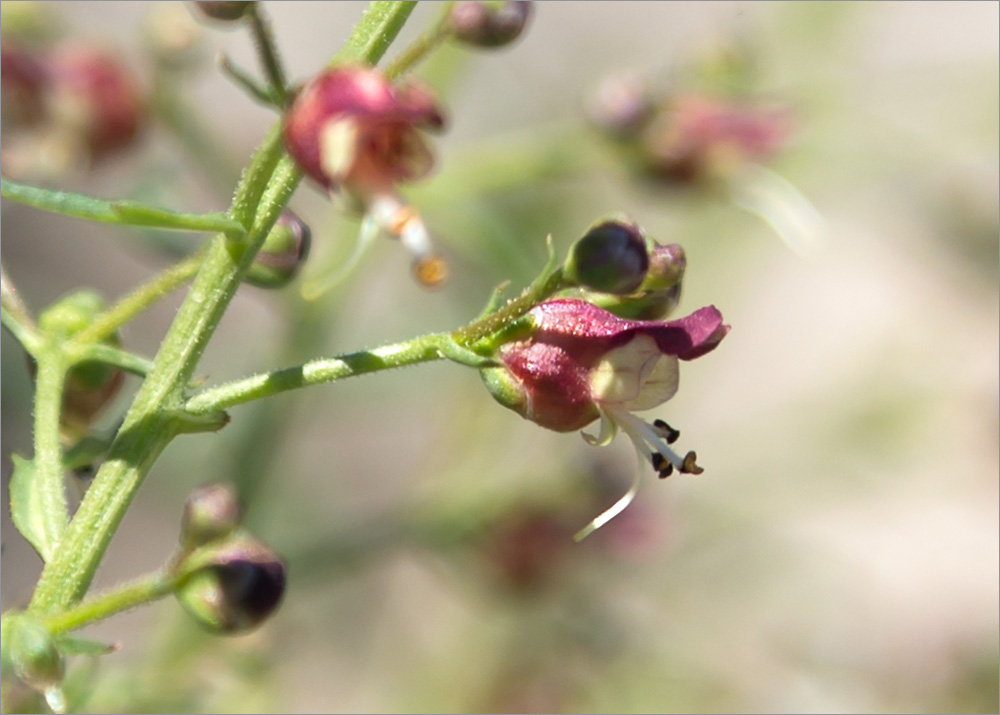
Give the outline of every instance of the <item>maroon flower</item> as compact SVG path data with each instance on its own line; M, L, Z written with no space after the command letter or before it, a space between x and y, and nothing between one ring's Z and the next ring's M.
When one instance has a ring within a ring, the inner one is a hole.
M583 435L591 444L608 444L619 428L631 438L639 454L666 477L674 470L699 474L694 451L680 457L670 446L680 434L658 419L652 425L632 414L659 406L675 395L678 385L678 360L691 360L712 351L729 331L716 307L705 307L684 318L668 322L625 320L587 302L571 299L559 299L540 304L528 312L527 338L503 344L495 357L503 366L484 369L482 374L490 390L501 403L542 426L560 432L579 430L600 417L602 421L599 436ZM627 494L576 536L579 540L627 507L638 485L638 476Z
M433 156L422 135L421 129L439 130L444 126L444 120L429 92L416 84L394 85L379 71L362 67L328 69L300 91L285 116L284 134L288 152L308 176L332 193L343 195L354 207L361 210L386 232L400 239L415 257L415 269L422 282L432 284L443 279L444 264L434 254L428 233L415 209L404 202L396 192L396 184L418 180L427 175L433 166Z
M697 180L728 172L734 167L747 163L764 162L778 152L787 141L791 128L788 112L783 109L714 99L695 95L678 96L663 107L643 133L641 140L649 171L664 178L681 181Z

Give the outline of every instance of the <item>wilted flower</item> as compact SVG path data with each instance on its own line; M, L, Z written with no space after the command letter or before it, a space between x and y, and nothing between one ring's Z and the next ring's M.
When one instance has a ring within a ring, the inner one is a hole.
M415 209L399 197L396 184L417 180L427 175L433 166L433 156L421 133L421 129L437 130L443 128L444 120L429 92L416 84L394 85L379 71L362 67L328 69L299 92L286 114L284 129L287 150L307 175L332 193L341 195L353 206L372 218L383 230L399 239L414 257L415 272L422 283L432 285L444 279L444 263L435 253L427 230Z
M650 461L662 477L674 471L700 473L694 451L680 457L670 446L680 434L659 420L649 423L633 414L662 405L676 393L678 382L678 360L691 360L712 351L729 331L718 310L709 305L682 319L667 322L625 320L582 300L559 299L539 304L529 311L522 338L502 344L494 357L502 366L486 368L481 374L496 400L542 426L560 432L577 431L601 417L599 436L583 435L592 444L608 444L620 428L627 434L644 460ZM581 539L623 510L635 494L638 483L638 476L625 496L576 536Z

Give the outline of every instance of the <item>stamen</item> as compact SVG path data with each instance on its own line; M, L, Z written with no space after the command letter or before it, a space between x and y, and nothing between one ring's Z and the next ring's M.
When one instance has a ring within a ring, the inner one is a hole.
M658 473L659 479L664 479L672 475L674 467L662 454L658 453L653 453L651 461L654 468Z
M650 452L658 452L672 464L675 468L680 469L683 464L681 457L669 447L667 441L647 422L624 410L614 410L613 416L623 431L627 433L633 441L648 443L653 448Z
M674 444L680 436L680 431L673 428L662 419L658 419L653 422L653 426L662 433L668 444Z
M414 274L420 283L427 287L437 287L448 277L448 267L446 261L436 253L429 233L416 208L406 204L393 194L378 195L370 204L369 213L388 234L398 239L414 258L413 263Z
M681 473L700 474L704 472L703 468L702 468L696 464L697 457L695 451L690 451L685 455L682 466L678 469Z

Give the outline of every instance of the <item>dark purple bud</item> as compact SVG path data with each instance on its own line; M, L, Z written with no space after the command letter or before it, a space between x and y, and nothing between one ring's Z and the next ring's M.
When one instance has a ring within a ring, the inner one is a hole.
M285 210L268 235L261 249L247 273L246 281L254 285L266 288L281 288L295 278L308 257L311 244L311 232L308 226L292 212Z
M469 0L455 3L452 8L449 23L456 39L466 44L479 47L500 47L511 43L521 35L532 13L532 3L524 1L482 2Z
M614 220L600 223L594 226L579 240L572 247L564 269L564 276L577 285L610 294L628 294L636 290L646 277L649 265L646 241L642 231L637 225L624 221Z
M186 574L179 580L175 594L182 605L205 629L224 634L239 634L255 628L274 612L281 600L285 586L285 567L280 558L267 547L249 538L241 536L215 547L209 546L194 553L180 568Z
M226 537L233 533L240 524L243 517L243 510L233 486L229 484L207 484L192 491L185 504L181 526L181 542L186 550Z
M226 22L234 22L242 19L253 4L251 1L225 0L201 0L193 3L202 15L210 19Z

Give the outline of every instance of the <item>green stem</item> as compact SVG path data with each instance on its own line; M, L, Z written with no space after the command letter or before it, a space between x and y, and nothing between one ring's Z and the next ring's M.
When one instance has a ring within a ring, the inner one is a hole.
M46 543L56 549L66 529L69 518L65 491L60 432L60 418L63 392L67 366L64 355L58 347L48 343L45 350L38 355L35 396L34 453L36 487L41 506L40 515Z
M222 72L239 87L255 99L266 106L281 108L282 104L278 98L272 90L260 84L244 70L236 65L224 54L220 54L218 58L218 64Z
M512 325L516 319L524 315L537 304L567 286L561 270L557 269L553 271L547 270L517 298L508 303L502 308L485 316L454 332L450 335L460 346L474 347L478 341L496 334L508 326Z
M117 587L110 591L80 603L65 611L45 618L42 623L51 634L56 635L69 632L108 618L117 614L159 599L171 593L176 581L161 570L127 584Z
M386 67L385 74L391 80L396 79L412 69L418 63L429 55L452 35L452 31L449 21L453 2L445 2L438 19L432 27L425 32Z
M78 344L97 343L111 336L122 326L191 279L197 273L202 261L203 253L199 253L183 260L159 274L152 280L136 289L95 319L88 327L75 336L74 341Z
M412 1L373 1L368 7L344 46L330 62L327 67L358 63L374 66L386 52L415 8L417 3Z
M218 235L212 242L197 277L161 345L151 370L136 396L102 466L68 528L54 557L45 565L28 609L37 614L54 614L82 598L90 584L111 539L149 469L177 431L176 419L170 412L182 407L182 396L204 350L255 255L302 177L300 172L283 153L280 122L274 126L252 160L236 192L229 215L248 230L244 240L237 243ZM412 9L408 3L372 3L341 55L353 57L357 61L374 64L386 50Z
M446 333L428 335L366 351L362 351L333 358L313 360L302 365L256 375L212 388L199 393L187 401L185 408L191 414L202 415L278 394L294 389L331 382L349 377L441 359L445 357L442 351L444 342L450 339Z
M34 357L41 351L45 340L39 335L37 325L21 299L14 284L10 279L2 265L0 265L0 322L18 341L27 352Z
M261 62L264 67L267 77L279 103L279 107L285 107L288 103L287 85L284 72L279 59L270 25L261 13L259 3L252 3L248 12L253 39Z

